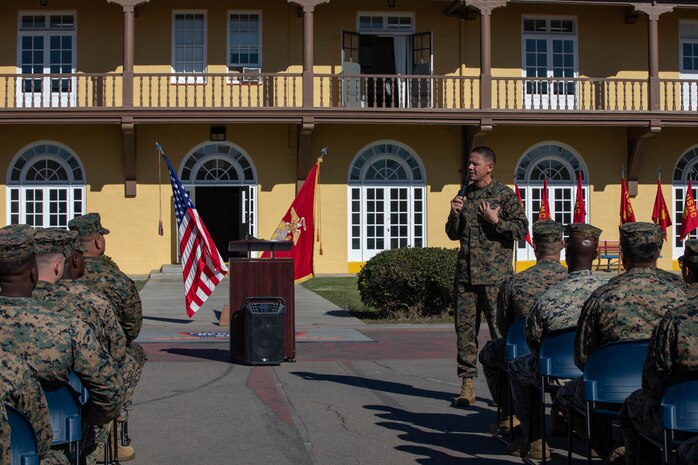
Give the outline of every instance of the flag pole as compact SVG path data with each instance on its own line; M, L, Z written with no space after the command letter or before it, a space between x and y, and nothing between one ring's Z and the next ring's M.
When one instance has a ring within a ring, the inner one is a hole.
M324 254L321 237L321 198L319 180L320 169L320 165L324 159L323 157L327 154L328 150L327 145L321 150L319 158L317 159L318 169L316 173L316 177L315 188L316 186L315 194L316 198L314 203L316 212L317 224L317 241L319 244L319 256Z
M161 162L162 158L160 155L162 149L159 143L156 142L156 146L158 163L158 198L159 210L158 233L162 237L164 234L163 224L162 217L162 194L161 171Z
M514 272L515 274L517 270L518 260L518 241L515 241L514 246ZM514 185L515 189L516 189L518 185L517 181L517 177L515 174L514 179ZM525 210L524 213L525 215Z

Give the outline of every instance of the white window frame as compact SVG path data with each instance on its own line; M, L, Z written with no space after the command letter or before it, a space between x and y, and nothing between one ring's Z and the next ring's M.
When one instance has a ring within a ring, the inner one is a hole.
M205 74L208 72L208 23L207 10L172 10L171 21L172 19L171 32L171 72L174 76L170 79L172 83L187 84L206 84L206 78ZM176 71L175 67L176 59L176 15L187 15L185 14L198 15L203 15L203 34L204 38L203 45L203 71L200 73L193 72L187 73ZM192 74L203 74L200 76L192 76Z
M246 67L257 67L261 69L263 68L263 17L262 10L227 10L226 23L226 62L229 70ZM258 63L233 63L230 61L231 51L231 39L230 16L234 14L243 15L243 14L256 15L258 16L259 25L258 38Z
M673 234L671 238L672 259L675 260L683 254L684 248L684 243L679 244L679 240L680 226L679 221L682 216L685 196L689 173L694 169L698 169L698 143L683 151L676 164L672 173L672 202L671 206ZM689 159L683 169L680 179L676 179L678 163L685 157L689 156L692 151L695 155ZM694 198L698 198L698 180L693 178L693 190ZM686 237L690 239L694 239L698 238L698 230L694 230Z
M589 182L589 172L582 156L573 148L566 144L556 141L543 141L526 149L515 165L515 181L518 185L522 195L524 204L524 210L529 221L529 232L531 232L533 223L538 213L533 207L533 190L542 190L544 182L539 180L531 181L530 176L534 167L545 160L557 160L568 168L573 174L573 179L569 181L548 180L548 192L551 218L555 219L557 213L555 203L555 190L571 189L571 207L572 219L577 190L577 182L576 173L582 171L582 188L584 192L584 197L586 212L586 222L591 223L590 187ZM570 153L576 160L578 166L576 170L570 161L553 153L540 156L531 160L523 178L516 179L521 164L532 151L545 146L554 146L559 147ZM532 247L528 243L521 241L515 245L517 253L517 261L534 261L535 257ZM520 247L522 242L525 247Z
M42 35L44 39L44 62L42 74L51 74L48 62L50 53L50 36L64 36L68 35L72 37L72 59L71 74L75 74L77 70L77 39L78 19L77 10L52 10L48 11L38 10L19 10L17 14L17 58L16 73L18 77L16 85L16 107L49 108L57 107L62 108L76 106L76 87L77 81L75 77L70 78L70 90L66 92L52 92L50 78L42 78L42 89L37 98L32 91L28 93L23 92L22 51L22 37ZM49 24L52 15L73 16L73 30L52 30L48 28L41 30L25 30L21 28L23 16L44 16Z
M356 15L356 31L361 34L378 35L383 35L387 34L392 36L397 35L410 35L416 33L416 17L414 12L403 12L359 11ZM360 19L362 16L379 17L383 19L383 28L379 29L362 29L360 23ZM393 17L402 18L406 17L410 18L410 30L405 30L388 28L388 17Z
M680 20L678 29L679 33L679 45L678 54L680 75L679 79L694 81L681 84L681 110L688 111L694 111L698 110L698 82L698 69L688 70L684 69L683 57L683 48L684 44L698 45L698 21L692 20ZM696 32L689 32L684 29L691 28Z
M556 38L567 38L573 41L573 49L574 65L573 78L579 78L578 22L577 16L559 15L524 15L521 21L521 74L524 79L528 78L526 68L526 39L541 40L548 40L548 59L552 59L552 41ZM526 84L524 80L522 92L524 99L524 108L529 109L563 109L574 110L577 106L579 86L575 84L575 91L573 95L569 95L565 98L556 97L549 85L547 94L530 94L526 92ZM524 32L524 22L529 19L536 20L543 19L547 21L554 20L571 20L574 25L574 33L560 32ZM552 72L553 64L549 61L547 65L546 78L553 79ZM533 78L531 80L544 79L543 77ZM567 78L558 78L564 80Z
M9 165L6 184L6 224L28 224L26 204L28 191L42 191L42 227L67 227L67 222L77 216L84 215L86 211L86 176L84 167L80 159L69 147L54 141L45 140L35 142L24 147L17 153ZM11 179L14 167L18 160L24 156L27 151L41 145L51 145L64 150L76 161L82 174L82 180L76 180L70 167L64 159L51 153L41 153L26 159L26 163L22 168L19 182ZM26 173L31 166L42 160L51 160L58 163L65 169L68 179L57 182L42 182L26 180ZM55 190L66 192L66 221L64 225L51 223L50 219L52 215L50 211L50 193ZM75 208L76 198L79 194L80 209ZM17 210L13 211L13 203L17 203Z
M386 215L391 214L389 193L392 188L407 188L407 247L415 247L415 238L421 238L421 247L428 247L427 226L427 188L425 168L421 160L414 150L406 145L393 140L380 140L368 144L359 150L349 166L347 190L347 249L349 262L365 262L381 251L391 249L390 240L390 219L386 218L384 235L385 241L383 249L368 249L367 244L368 239L367 208L367 192L371 189L381 189L387 194L384 198ZM386 144L396 146L406 151L414 158L422 176L422 180L415 180L405 160L394 154L377 154L367 160L362 168L359 180L352 180L352 172L355 164L366 151L374 147ZM365 179L365 171L376 158L395 160L405 167L408 179L393 182L387 181L373 181ZM352 218L352 196L354 191L359 191L359 209L360 247L357 249L352 246L354 237L352 229L356 225ZM421 224L414 223L417 215L421 215ZM421 199L417 200L415 194L418 190L421 194ZM417 201L421 202L421 209L417 210L416 205ZM421 235L416 234L417 227L421 227Z

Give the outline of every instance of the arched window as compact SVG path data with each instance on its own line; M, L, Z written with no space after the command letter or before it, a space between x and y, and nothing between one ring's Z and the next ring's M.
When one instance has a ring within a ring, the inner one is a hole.
M590 210L588 192L588 172L580 156L569 147L557 142L544 142L529 148L518 162L515 173L515 181L519 186L527 217L529 221L529 228L535 222L542 202L543 186L546 177L548 181L548 199L553 219L563 224L572 223L578 172L582 173L584 194L588 223L590 218ZM521 261L535 260L532 248L524 241L519 241L516 258Z
M674 217L673 226L674 233L673 242L673 258L676 259L683 254L683 243L679 238L681 228L683 211L686 192L686 187L689 179L693 179L693 192L694 200L698 195L698 186L696 182L698 175L698 144L688 149L679 159L675 167L672 178L673 192ZM695 230L690 233L688 237L693 239L698 238L698 231Z
M185 158L180 168L180 178L219 249L225 254L229 240L243 239L247 233L256 237L257 213L257 182L256 171L250 158L240 147L228 142L212 143L208 142L193 148Z
M349 219L349 262L364 262L383 250L405 247L422 247L426 245L426 232L425 177L423 165L416 154L409 148L396 142L384 141L373 143L359 151L350 166L348 179Z
M7 224L26 224L36 227L67 227L68 221L85 213L85 175L81 162L69 148L56 142L42 141L33 144L21 150L10 164L7 180L7 194L9 206L7 210Z

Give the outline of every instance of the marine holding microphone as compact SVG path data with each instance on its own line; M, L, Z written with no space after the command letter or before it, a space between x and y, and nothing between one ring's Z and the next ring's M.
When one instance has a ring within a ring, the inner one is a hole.
M498 289L501 282L513 273L512 254L516 241L524 239L529 228L525 213L512 189L496 180L492 175L496 159L494 151L488 147L482 146L473 149L468 158L466 179L458 194L450 203L450 211L445 230L450 240L460 240L460 245L454 282L455 329L457 334L458 361L458 375L462 380L461 392L454 400L454 406L468 406L476 402L472 378L478 375L476 364L478 347L477 338L482 314L485 318L492 338L500 337L496 324L496 310Z

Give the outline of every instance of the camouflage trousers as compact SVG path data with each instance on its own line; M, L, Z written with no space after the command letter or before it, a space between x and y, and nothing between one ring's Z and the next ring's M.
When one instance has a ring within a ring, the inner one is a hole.
M457 279L454 286L455 320L455 329L457 336L457 349L458 377L477 377L477 361L478 343L477 338L481 321L481 316L484 315L492 340L500 336L496 324L496 303L499 285L470 285Z
M131 413L132 407L132 401L135 390L140 380L144 366L147 360L147 355L143 348L135 342L131 342L127 350L123 365L124 381L126 388L125 399L120 412L119 421L126 421Z
M510 415L509 399L506 388L507 376L506 345L505 338L497 338L488 341L479 353L479 360L482 365L483 371L493 400L501 409L502 414L506 417Z
M626 457L627 463L636 464L648 464L661 463L661 459L657 452L657 448L647 443L647 441L641 439L641 434L651 437L658 441L662 438L661 420L659 414L659 408L654 409L647 406L641 389L632 393L626 400L621 411L620 420L620 425L626 448Z
M96 465L98 456L100 456L101 449L104 447L105 442L109 439L109 435L113 422L109 422L104 425L92 425L84 422L82 426L83 434L83 439L81 445L81 462L85 465Z
M539 362L538 357L532 354L527 354L512 361L510 371L514 413L521 422L523 428L527 433L530 427L533 440L541 438L540 423L541 408L540 399L540 385ZM570 380L564 379L555 379L550 382L560 387L565 385Z
M70 465L70 461L66 455L62 451L56 450L49 450L48 454L40 459L40 465Z
M698 465L698 437L693 437L680 446L677 450L675 458L675 465Z
M585 411L585 405L583 393L583 379L580 377L570 381L558 391L553 400L552 408L564 414L576 408L583 412ZM612 422L610 417L593 415L591 424L592 428L591 442L594 449L601 457L606 457L613 449L616 444L612 437ZM585 422L579 421L580 417L578 413L573 416L575 420L574 424L577 432L581 434L585 432Z

